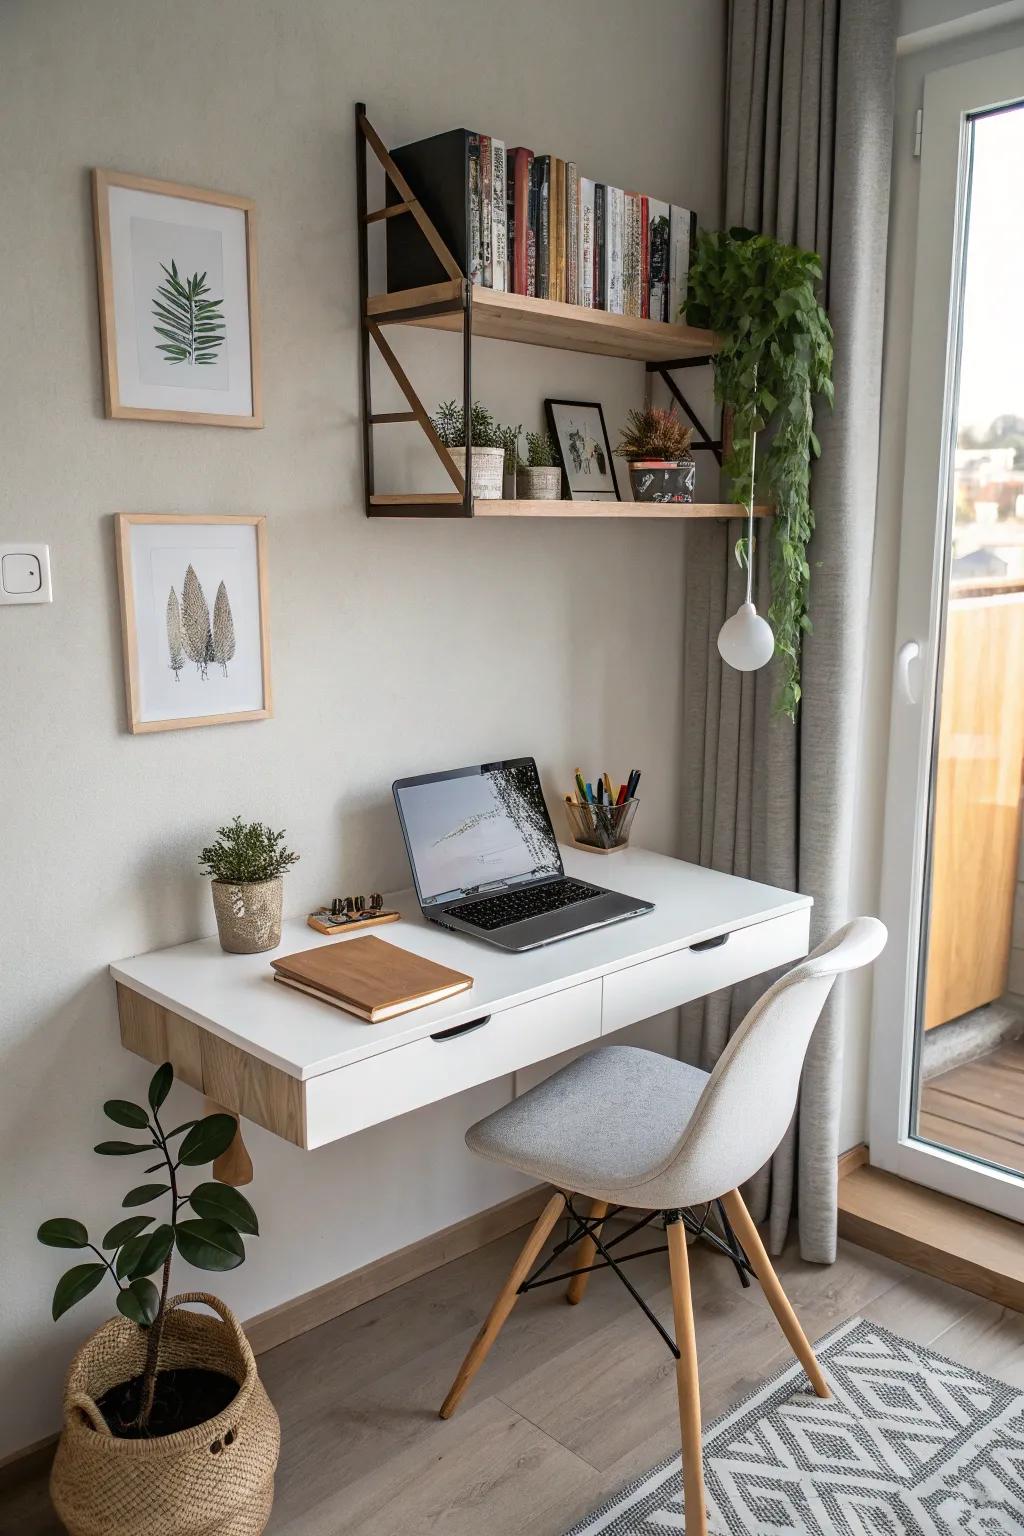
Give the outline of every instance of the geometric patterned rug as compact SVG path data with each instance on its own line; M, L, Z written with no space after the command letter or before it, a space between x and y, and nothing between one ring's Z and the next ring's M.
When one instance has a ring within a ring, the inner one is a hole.
M870 1322L855 1319L838 1327L815 1347L834 1397L825 1401L814 1396L798 1364L788 1366L703 1431L703 1449L711 1536L955 1536L1019 1536L1024 1532L1024 1393L907 1341ZM642 1477L577 1526L567 1536L663 1536L684 1531L678 1455Z

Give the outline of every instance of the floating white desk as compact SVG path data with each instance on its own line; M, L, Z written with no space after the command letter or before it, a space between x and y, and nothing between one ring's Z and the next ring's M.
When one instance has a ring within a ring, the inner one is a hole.
M302 918L286 921L279 950L252 956L227 955L215 937L120 961L109 967L117 986L122 1043L154 1063L171 1060L179 1077L220 1104L307 1149L319 1146L577 1047L633 1023L806 955L812 899L633 848L605 859L563 848L566 872L655 902L650 914L521 954L511 954L423 921L411 890L386 898L404 920L381 930L382 938L474 976L472 990L374 1026L272 980L270 957L350 939L319 936Z

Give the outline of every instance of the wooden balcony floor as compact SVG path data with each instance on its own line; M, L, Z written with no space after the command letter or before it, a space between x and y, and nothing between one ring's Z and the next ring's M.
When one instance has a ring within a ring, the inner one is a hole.
M1024 1174L1024 1040L1007 1042L974 1061L960 1065L930 1079L922 1089L918 1132L929 1140Z

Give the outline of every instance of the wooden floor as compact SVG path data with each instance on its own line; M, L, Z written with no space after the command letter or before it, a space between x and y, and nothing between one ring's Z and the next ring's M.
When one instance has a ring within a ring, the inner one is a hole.
M1009 1169L1024 1173L1024 1041L1007 1042L975 1061L951 1069L929 1080L922 1089L919 1128L921 1135L941 1145L979 1157Z
M445 1536L558 1536L605 1497L678 1447L673 1360L613 1275L596 1275L581 1306L567 1307L559 1287L543 1288L522 1299L458 1412L447 1424L436 1417L445 1392L523 1238L520 1232L464 1257L261 1356L260 1370L282 1418L283 1442L277 1497L267 1536L415 1536L441 1530ZM844 1243L835 1267L804 1266L791 1250L779 1264L779 1272L811 1338L858 1314L1024 1388L1024 1316ZM759 1291L742 1291L728 1262L704 1249L691 1250L705 1423L746 1393L787 1359L786 1347ZM46 1536L61 1530L39 1479L0 1501L0 1532ZM632 1276L670 1327L671 1305L665 1256L637 1260Z

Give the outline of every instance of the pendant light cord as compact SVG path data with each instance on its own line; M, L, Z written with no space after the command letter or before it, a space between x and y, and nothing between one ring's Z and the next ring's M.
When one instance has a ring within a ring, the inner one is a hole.
M751 477L750 496L748 510L747 563L747 576L746 601L749 605L752 601L753 574L754 524L754 479L756 460L756 432L752 431L751 470Z

